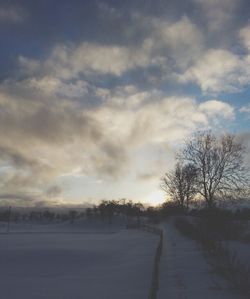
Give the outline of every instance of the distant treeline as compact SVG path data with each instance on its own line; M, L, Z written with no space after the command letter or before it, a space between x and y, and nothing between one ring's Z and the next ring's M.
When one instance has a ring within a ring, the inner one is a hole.
M122 199L120 200L102 200L100 204L89 207L85 209L72 209L60 211L54 211L48 208L39 209L37 208L26 210L24 209L21 211L12 207L11 209L7 208L0 208L0 221L8 221L10 220L14 222L24 221L51 222L69 221L73 222L77 219L81 218L85 218L90 220L96 218L103 220L107 220L110 224L115 216L122 216L126 218L134 218L140 221L140 217L143 216L154 217L157 213L156 209L150 207L146 207L141 203L131 201L133 200Z
M58 211L54 211L48 208L38 209L20 210L13 207L11 209L7 208L0 208L0 221L5 222L11 221L12 222L24 222L28 221L39 222L56 222L69 221L72 223L77 219L84 219L89 220L98 219L111 223L115 217L119 217L129 221L133 220L137 223L140 223L141 219L145 218L153 223L157 222L169 216L182 215L186 214L198 217L202 217L211 211L205 207L193 208L189 210L175 202L171 201L164 202L163 204L156 207L146 206L140 203L125 199L121 199L119 200L103 200L97 205L83 209L81 208L69 209L65 209ZM213 212L219 213L220 215L229 219L240 220L250 220L250 206L233 210L220 208L214 208Z
M74 219L74 218L83 216L85 212L79 212L76 210L70 210L62 212L57 212L51 211L48 207L47 209L39 210L36 209L27 211L23 210L21 211L17 210L16 211L14 207L10 209L8 208L1 208L0 211L0 221L8 221L10 220L15 222L24 221L62 221Z

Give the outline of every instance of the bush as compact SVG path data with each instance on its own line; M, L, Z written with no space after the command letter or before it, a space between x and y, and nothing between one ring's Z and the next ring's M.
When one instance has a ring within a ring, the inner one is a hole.
M211 209L203 209L196 213L196 217L197 227L210 237L215 238L228 239L226 240L238 239L242 236L246 228L246 222L237 220L235 220L235 216L233 212L228 210L217 208Z
M186 214L187 210L186 208L175 202L171 202L166 202L161 205L159 209L159 211L162 217L175 216L179 215L183 215Z

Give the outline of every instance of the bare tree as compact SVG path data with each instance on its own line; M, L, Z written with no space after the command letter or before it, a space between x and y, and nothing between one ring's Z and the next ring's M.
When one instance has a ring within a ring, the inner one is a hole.
M188 208L190 200L192 199L196 192L196 169L192 164L188 164L184 165L180 163L177 163L174 170L170 172L165 174L165 175L162 179L161 187L170 198L182 207Z
M217 199L223 195L224 197L233 194L243 194L243 193L249 185L248 171L244 165L244 160L245 148L241 140L237 140L236 136L230 134L226 134L218 137L210 132L203 132L195 135L191 140L187 141L185 147L181 153L180 159L186 163L190 163L197 170L197 191L205 200L208 207L213 207Z

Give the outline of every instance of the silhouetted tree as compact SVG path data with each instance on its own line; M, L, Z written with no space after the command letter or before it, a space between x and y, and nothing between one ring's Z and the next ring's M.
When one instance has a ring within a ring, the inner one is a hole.
M196 192L196 182L197 174L196 167L189 163L184 165L179 162L175 166L174 170L167 173L165 175L162 179L161 187L166 194L168 196L182 208L186 207L188 210L190 200L193 198Z
M197 173L196 187L197 191L205 200L207 206L211 208L215 205L217 199L222 196L228 196L234 194L243 194L249 186L249 174L244 165L244 160L245 148L242 141L236 139L235 135L227 134L218 137L210 132L202 132L195 135L191 139L187 141L183 150L180 155L181 160L192 165Z
M117 210L118 202L117 202L113 200L109 201L110 200L101 200L103 201L99 204L98 208L100 212L101 216L107 218L109 223L112 223L112 220L114 215Z
M130 211L130 216L135 217L136 217L138 226L140 223L140 218L143 208L144 208L142 203L138 203L138 202L136 203L131 203L130 209L129 213Z
M91 219L93 215L93 212L91 208L87 208L86 211L86 217L89 219Z
M76 218L78 213L76 213L78 212L74 210L70 210L69 213L69 218L71 223L73 224Z

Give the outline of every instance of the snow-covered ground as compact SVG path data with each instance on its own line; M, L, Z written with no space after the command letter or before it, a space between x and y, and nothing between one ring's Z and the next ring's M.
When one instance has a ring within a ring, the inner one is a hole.
M163 225L164 233L164 245L160 268L160 282L158 298L163 299L167 298L176 299L237 299L241 298L231 289L224 280L214 273L208 264L202 252L195 241L189 239L181 235L174 226L172 219Z
M250 243L245 243L238 241L230 241L226 242L227 245L231 251L237 254L237 257L242 264L247 265L250 267Z
M9 234L6 233L6 224L2 223L0 230L0 298L7 299L65 299L71 298L78 299L82 298L91 299L138 299L147 298L151 282L154 257L159 236L137 230L126 230L124 222L116 219L110 226L109 222L78 220L73 224L69 222L49 224L37 224L33 223L11 224ZM224 280L212 271L197 243L181 235L173 225L173 218L162 225L164 232L164 243L163 252L160 264L160 279L158 299L241 299ZM249 245L238 242L230 242L230 247L238 252L244 263L249 260Z
M151 280L153 262L158 236L141 231L121 229L117 226L109 226L100 227L95 225L92 234L90 225L85 231L80 224L71 225L66 224L37 227L33 224L31 229L26 226L25 230L12 227L12 234L0 234L0 298L7 299L66 299L70 298L103 299L134 299L147 298ZM40 233L35 234L37 228Z
M98 219L94 219L90 220L83 218L79 218L81 219L76 219L72 224L70 221L56 222L47 222L43 223L42 221L38 222L26 221L20 222L14 223L16 222L11 222L9 226L7 222L0 222L0 233L5 233L9 230L12 233L25 233L29 232L42 233L51 233L55 232L62 233L77 233L81 232L90 233L96 233L98 232L103 233L107 232L108 233L120 231L120 230L125 228L126 226L124 219L120 218L115 218L110 225L109 221L105 221Z

